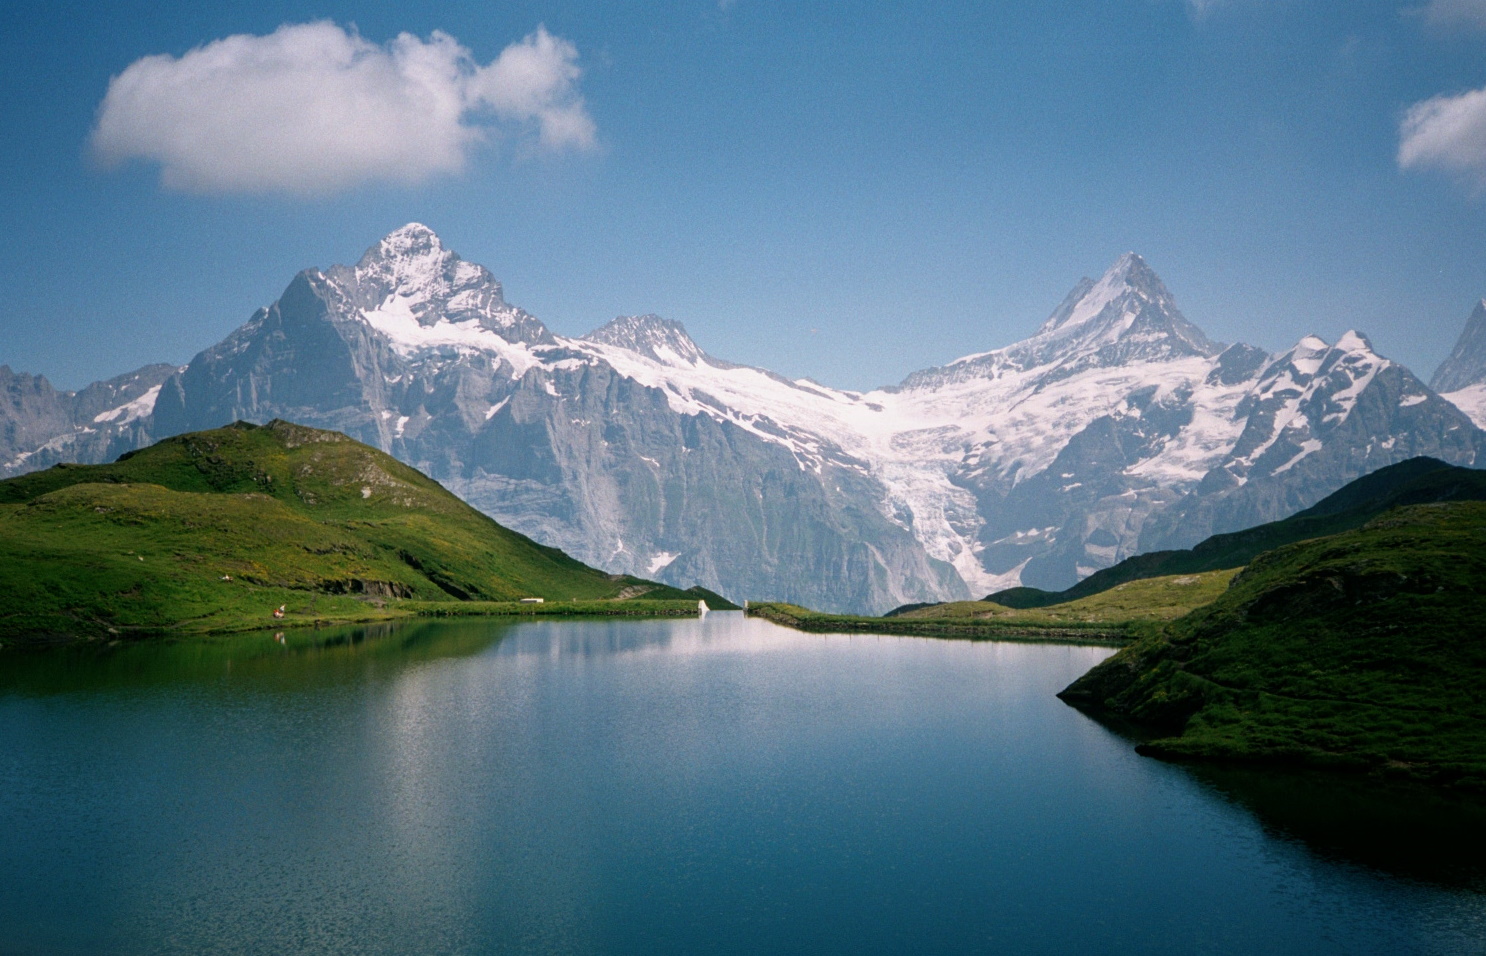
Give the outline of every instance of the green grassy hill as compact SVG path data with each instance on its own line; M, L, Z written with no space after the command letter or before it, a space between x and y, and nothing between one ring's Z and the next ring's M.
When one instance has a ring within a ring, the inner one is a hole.
M1406 505L1447 501L1486 501L1486 471L1449 465L1436 459L1421 457L1389 466L1353 481L1314 506L1291 517L1237 532L1210 537L1190 550L1163 551L1137 555L1095 573L1069 589L1055 593L1021 586L989 595L985 600L1020 609L1044 607L1085 598L1133 580L1240 568L1259 554L1285 545L1357 528L1384 512Z
M1145 723L1168 736L1141 745L1142 752L1174 758L1215 758L1301 764L1389 773L1486 789L1486 588L1486 503L1458 502L1405 507L1386 513L1354 530L1286 546L1256 558L1215 601L1128 646L1072 684L1059 696L1076 706Z
M1129 582L1106 592L1056 606L1028 610L1016 609L985 601L924 605L881 618L825 614L786 604L754 604L749 612L785 625L816 632L857 631L927 636L1078 641L1123 643L1150 630L1156 624L1176 618L1217 598L1239 571L1233 569L1193 575L1181 575Z
M1172 620L1210 602L1220 595L1238 572L1237 568L1200 573L1182 574L1129 581L1085 597L1053 605L1027 609L1010 607L987 600L930 605L894 614L896 620L928 620L954 618L1001 619L1035 623L1058 624L1073 622L1106 623Z
M101 637L151 632L191 633L272 624L271 610L286 605L285 624L391 615L403 599L418 602L504 602L538 596L549 602L642 598L727 605L719 596L699 590L685 591L627 576L611 576L504 528L407 465L343 435L277 421L261 427L245 423L172 438L102 466L61 465L0 483L0 641Z

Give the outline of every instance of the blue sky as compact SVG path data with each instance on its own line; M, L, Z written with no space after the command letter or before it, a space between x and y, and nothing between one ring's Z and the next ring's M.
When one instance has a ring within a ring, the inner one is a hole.
M466 258L490 266L514 301L561 333L580 334L619 314L654 312L680 319L710 353L849 388L891 383L912 370L1027 336L1077 280L1135 249L1165 278L1186 314L1215 338L1281 350L1309 331L1331 338L1354 326L1427 379L1486 287L1486 94L1486 0L1257 0L855 4L696 0L644 3L112 3L84 19L55 4L15 3L0 43L0 283L0 362L71 388L154 361L184 362L275 299L298 269L354 260L377 238L409 220L427 223ZM440 30L464 52L457 88L473 108L416 136L421 149L359 161L355 137L336 136L329 151L269 145L180 158L200 145L190 123L221 124L242 103L214 104L210 84L186 83L168 111L146 93L100 112L111 79L149 55L167 76L206 43L322 21L379 63L402 32L426 53ZM539 60L538 27L551 83L490 66L513 44Z

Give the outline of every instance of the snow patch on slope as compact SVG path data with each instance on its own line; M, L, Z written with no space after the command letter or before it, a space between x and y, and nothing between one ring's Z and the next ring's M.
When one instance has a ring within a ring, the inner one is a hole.
M512 368L512 378L519 379L540 362L530 348L520 343L512 343L481 325L478 318L457 322L441 319L429 325L422 325L413 311L414 299L399 295L390 295L375 309L362 311L362 316L369 325L386 336L395 351L406 358L417 356L422 353L452 350L459 354L487 353L498 357Z
M647 572L650 575L655 575L673 562L680 554L662 551L657 554L651 560Z
M1447 393L1441 396L1467 415L1478 427L1486 429L1486 383L1470 385L1462 389Z
M134 400L107 411L100 413L92 419L95 424L109 423L120 425L132 422L152 414L160 393L162 386L156 384Z

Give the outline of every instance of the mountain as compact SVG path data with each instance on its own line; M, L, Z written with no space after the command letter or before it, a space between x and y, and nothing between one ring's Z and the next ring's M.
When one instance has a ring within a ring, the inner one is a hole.
M1086 598L1128 582L1172 575L1188 575L1242 567L1259 554L1289 544L1358 528L1384 512L1407 505L1452 501L1486 501L1486 470L1463 468L1423 457L1388 466L1350 483L1317 504L1290 517L1238 532L1216 535L1187 550L1147 552L1095 573L1065 591L1051 592L1022 587L988 595L985 601L1019 609L1047 607Z
M8 598L0 612L0 632L7 641L107 636L162 631L181 633L273 623L269 611L283 603L289 623L369 612L364 601L409 598L438 602L471 600L655 598L696 601L696 596L635 578L608 575L500 526L412 468L341 434L275 421L261 427L245 423L171 438L106 465L56 467L0 482L0 584Z
M1483 435L1463 413L1426 387L1406 368L1375 353L1365 336L1349 331L1332 346L1312 335L1262 369L1236 411L1245 424L1236 441L1183 499L1156 517L1141 533L1140 551L1191 546L1207 536L1259 524L1307 507L1334 489L1377 468L1422 455L1468 466L1480 460Z
M345 432L413 463L494 518L595 565L738 594L774 593L849 608L964 591L952 569L930 559L912 535L876 507L886 493L866 468L806 431L729 407L710 393L747 392L758 384L797 395L800 403L819 400L816 390L706 356L679 325L652 316L619 319L582 340L558 338L531 316L506 304L495 278L444 248L434 233L414 223L385 238L354 267L303 271L276 302L165 384L153 418L157 435L209 427L228 420L285 417Z
M57 391L45 377L13 372L8 366L0 366L0 477L23 473L64 461L104 461L149 442L149 422L162 384L178 370L171 365L149 365L133 372L93 384L79 392Z
M424 226L410 223L371 247L355 266L305 270L277 301L164 381L140 433L151 437L278 417L344 432L419 468L500 522L597 567L833 611L878 612L907 603L957 600L1022 584L1055 591L1141 551L1190 547L1208 536L1286 517L1369 471L1422 454L1463 466L1477 462L1486 438L1469 418L1353 332L1331 345L1311 336L1277 358L1249 345L1216 345L1180 312L1171 293L1140 255L1125 254L1097 280L1084 278L1028 340L911 374L901 384L862 393L792 379L709 356L677 322L652 315L622 317L578 339L555 335L536 318L509 304L491 272L462 260ZM80 445L79 461L105 460L99 448Z
M1478 426L1486 427L1486 300L1480 300L1468 318L1465 327L1452 352L1436 371L1430 383L1433 388L1471 417Z
M1138 747L1144 753L1182 759L1215 759L1287 763L1406 776L1481 790L1486 784L1486 701L1479 692L1486 675L1486 639L1480 626L1486 603L1479 581L1486 572L1486 503L1448 502L1405 507L1384 513L1361 528L1280 548L1255 559L1216 601L1121 650L1059 694L1069 704L1149 725L1161 736Z
M707 356L690 337L682 323L651 314L640 316L625 316L619 317L582 337L583 341L616 347L638 354L663 365L696 365L705 363L720 368L734 367Z

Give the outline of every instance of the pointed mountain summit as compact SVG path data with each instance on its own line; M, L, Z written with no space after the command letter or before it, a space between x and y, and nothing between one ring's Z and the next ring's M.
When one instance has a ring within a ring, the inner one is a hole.
M586 341L614 346L638 353L666 365L695 365L709 358L690 336L681 322L652 314L637 316L621 316L582 337Z
M1032 338L1009 349L1039 365L1081 358L1091 364L1111 365L1194 356L1212 357L1222 350L1182 315L1167 287L1141 256L1131 251L1121 256L1098 281L1082 279Z
M367 250L356 265L304 270L291 281L277 301L261 309L222 342L196 355L184 371L164 383L154 410L155 434L167 435L212 428L234 420L264 421L277 417L330 428L385 449L407 434L408 423L428 417L420 408L425 382L419 381L417 394L408 391L416 373L436 374L439 368L476 353L515 376L533 363L528 346L555 343L555 337L538 319L504 301L501 284L484 267L463 261L428 227L412 222L392 232Z
M941 387L949 383L988 375L994 377L1009 369L1061 378L1089 368L1110 368L1196 357L1212 358L1224 351L1181 313L1165 284L1138 253L1130 252L1121 256L1098 280L1082 278L1032 337L1002 348L967 356L943 366L911 373L898 388L917 389Z
M1161 280L1141 257L1133 252L1127 252L1118 258L1097 282L1086 276L1079 281L1038 331L1038 335L1050 334L1059 329L1070 330L1099 317L1106 307L1124 295L1132 292L1142 295L1145 299L1171 301L1171 296Z
M1486 383L1486 298L1476 304L1454 349L1436 371L1430 383L1431 387L1439 392L1456 392L1469 386Z
M397 341L410 338L397 332L412 332L417 339L417 329L406 329L408 318L426 330L442 324L461 325L466 323L493 332L510 342L548 343L553 336L538 319L504 301L502 284L483 266L467 262L447 247L433 230L415 221L395 230L367 250L354 267L336 266L324 273L329 282L345 296L353 308L361 311L373 325Z

